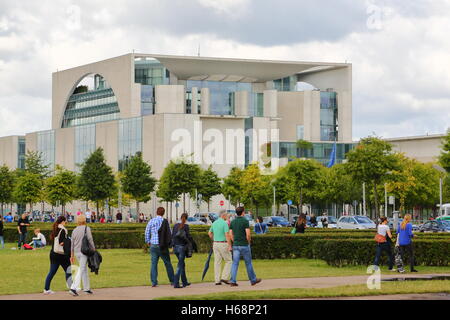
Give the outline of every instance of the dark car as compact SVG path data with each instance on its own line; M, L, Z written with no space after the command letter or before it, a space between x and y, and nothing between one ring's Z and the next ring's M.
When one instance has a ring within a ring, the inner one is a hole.
M283 217L277 216L272 216L270 217L266 217L263 219L266 224L270 227L274 226L283 227L287 227L291 226L291 225L287 219Z
M418 231L423 232L450 232L450 222L446 221L442 221L435 220L426 222L420 226Z

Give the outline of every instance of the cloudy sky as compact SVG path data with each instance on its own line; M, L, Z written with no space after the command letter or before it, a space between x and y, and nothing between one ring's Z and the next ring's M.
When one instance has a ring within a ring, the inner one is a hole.
M373 134L384 137L392 137L443 133L450 124L450 0L318 0L314 1L294 0L112 0L105 1L68 0L0 0L0 136L44 130L51 128L51 72L135 51L159 54L196 55L200 43L202 56L342 62L351 62L353 66L353 138L357 138Z

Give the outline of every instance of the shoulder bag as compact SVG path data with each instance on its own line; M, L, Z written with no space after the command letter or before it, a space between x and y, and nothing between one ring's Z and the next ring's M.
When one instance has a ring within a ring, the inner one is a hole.
M81 253L89 257L93 255L95 251L92 249L88 238L87 235L87 226L85 226L85 232L82 240Z
M60 238L61 232L64 230L66 233L66 237L67 235L67 231L64 229L66 228L61 228L61 229L58 234L54 239L53 251L58 254L64 255L65 253L64 248L64 244L62 247L60 244Z

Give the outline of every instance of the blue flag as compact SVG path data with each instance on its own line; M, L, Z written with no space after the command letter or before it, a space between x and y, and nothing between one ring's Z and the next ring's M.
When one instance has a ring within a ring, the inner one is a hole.
M336 158L336 140L333 146L332 153L331 151L329 162L327 166L329 168L330 168L335 164Z

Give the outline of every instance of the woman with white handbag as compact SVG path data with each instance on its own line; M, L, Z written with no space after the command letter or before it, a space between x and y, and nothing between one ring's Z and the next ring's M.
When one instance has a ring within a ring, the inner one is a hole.
M47 276L45 283L44 294L48 295L54 293L50 288L51 282L54 276L57 272L60 266L64 269L66 281L70 281L68 280L71 279L71 272L69 267L71 266L70 260L70 256L65 252L64 247L65 243L67 244L68 238L68 234L67 230L65 226L67 222L65 216L59 216L53 225L52 232L50 236L50 240L52 241L52 248L50 252L50 270Z

